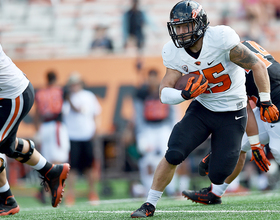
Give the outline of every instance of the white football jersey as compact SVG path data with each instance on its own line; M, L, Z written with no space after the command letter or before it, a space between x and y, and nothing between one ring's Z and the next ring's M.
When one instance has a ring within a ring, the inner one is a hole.
M208 85L207 90L195 99L208 109L216 112L235 111L243 108L247 105L246 101L245 78L244 69L230 61L229 54L231 49L240 43L240 38L233 29L227 26L221 26L209 27L206 31L203 40L203 45L199 57L196 59L189 55L184 48L176 48L172 40L164 45L162 52L163 63L167 68L174 69L184 74L194 73L203 75L208 81Z
M24 74L12 61L4 52L1 45L0 46L0 98L13 99L19 96L27 87L29 83L29 81Z

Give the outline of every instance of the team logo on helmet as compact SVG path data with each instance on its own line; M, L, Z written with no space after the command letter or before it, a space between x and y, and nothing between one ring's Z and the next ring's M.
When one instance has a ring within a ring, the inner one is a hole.
M201 11L202 7L200 4L199 7L197 9L193 9L192 12L192 18L194 18L195 19L199 13Z

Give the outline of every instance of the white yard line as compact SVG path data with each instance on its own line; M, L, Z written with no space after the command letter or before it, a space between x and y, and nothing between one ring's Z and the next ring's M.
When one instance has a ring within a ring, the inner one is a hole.
M261 210L241 211L229 210L211 211L200 211L196 210L190 211L185 210L175 211L168 211L156 210L157 214L158 212L161 213L280 213L280 211L278 210ZM79 211L79 213L131 213L131 211Z

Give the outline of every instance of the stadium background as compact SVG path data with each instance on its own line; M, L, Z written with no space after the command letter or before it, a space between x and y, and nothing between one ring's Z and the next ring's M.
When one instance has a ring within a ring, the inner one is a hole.
M47 70L54 69L59 73L59 84L64 85L71 71L77 71L81 73L88 87L103 88L103 91L95 89L103 108L101 133L111 133L118 116L124 119L131 119L133 113L130 99L125 97L119 98L121 87L137 86L143 82L143 76L148 68L156 67L163 76L165 70L161 58L161 48L170 38L167 31L166 22L169 18L170 9L178 0L163 0L159 3L155 0L139 0L140 8L147 14L148 22L144 29L146 41L143 53L144 64L141 73L137 72L135 68L137 53L136 48L131 43L125 51L122 47L123 42L122 27L122 15L130 6L130 0L14 0L5 0L0 3L1 10L0 17L1 44L6 54L11 57L18 67L23 70L36 88L42 87L45 82L44 74ZM227 24L234 28L241 37L247 35L249 23L244 14L244 10L241 5L241 1L213 0L214 1L199 0L208 14L210 25L217 25L223 23L226 17ZM90 51L90 44L94 36L94 29L98 24L108 27L108 35L113 39L114 53L108 54ZM280 61L280 36L276 34L276 38L272 40L264 40L260 43ZM19 134L23 136L33 136L32 126L25 125L21 126ZM270 19L270 26L275 33L279 33L280 21L276 19ZM116 109L121 112L116 117ZM186 106L181 105L182 109Z

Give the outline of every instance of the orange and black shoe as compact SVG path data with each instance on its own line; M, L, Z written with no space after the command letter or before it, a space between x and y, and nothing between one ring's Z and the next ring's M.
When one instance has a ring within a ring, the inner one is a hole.
M9 196L9 198L8 196L4 202L4 200L0 202L0 216L11 215L13 215L19 212L20 209L14 197L15 196Z
M141 218L150 217L154 215L155 209L154 205L151 204L151 203L145 202L147 203L142 204L142 206L131 214L131 218Z
M208 175L208 168L210 156L212 152L210 151L202 160L199 164L198 169L199 174L202 176Z
M41 184L45 186L46 191L48 191L47 187L45 183L45 181L48 185L51 191L52 201L52 206L55 207L62 201L63 193L64 193L65 181L67 178L69 174L70 169L70 165L68 163L64 163L64 164L57 165L53 165L49 171L47 172L43 178L43 182Z
M211 190L211 185L210 187L201 189L200 191L192 191L194 190L183 191L182 194L184 197L189 199L193 201L193 202L200 203L207 205L211 205L220 204L222 203L221 197L214 194Z

